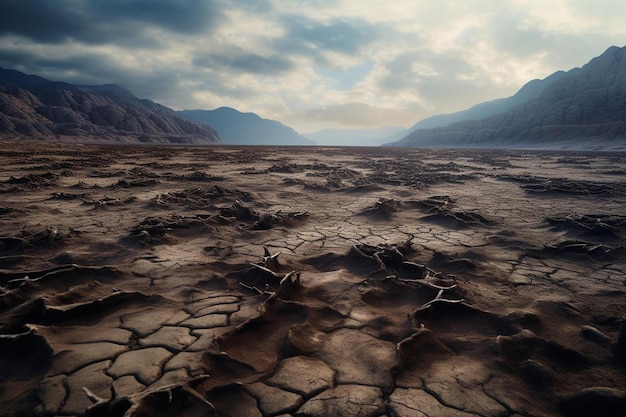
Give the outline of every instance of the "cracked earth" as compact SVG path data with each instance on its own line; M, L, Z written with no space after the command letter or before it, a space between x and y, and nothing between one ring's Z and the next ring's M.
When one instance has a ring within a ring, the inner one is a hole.
M361 148L113 147L28 144L0 144L0 415L7 416L469 416L622 416L626 405L626 181L626 154Z

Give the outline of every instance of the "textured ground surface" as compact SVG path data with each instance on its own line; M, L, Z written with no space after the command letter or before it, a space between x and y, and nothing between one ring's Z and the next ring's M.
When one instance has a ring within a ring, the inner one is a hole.
M78 416L537 416L618 415L626 406L626 331L622 331L626 309L626 155L489 151L434 151L401 149L261 148L151 148L0 144L0 416Z

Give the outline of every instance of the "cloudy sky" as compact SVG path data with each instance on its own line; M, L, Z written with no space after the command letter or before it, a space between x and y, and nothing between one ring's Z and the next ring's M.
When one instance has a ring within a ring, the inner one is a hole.
M67 82L85 84L117 83L131 90L139 97L151 99L178 110L227 106L280 121L304 133L329 127L358 128L392 125L408 127L427 116L461 110L479 102L512 95L529 80L583 65L612 45L626 45L626 0L189 0L2 0L0 19L0 66Z

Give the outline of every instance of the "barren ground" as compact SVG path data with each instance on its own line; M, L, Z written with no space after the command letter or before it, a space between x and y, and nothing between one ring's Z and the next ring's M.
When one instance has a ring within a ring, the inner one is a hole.
M7 416L278 416L618 416L626 408L626 329L620 335L626 312L626 155L474 150L468 151L366 148L111 147L39 144L0 144L0 415Z

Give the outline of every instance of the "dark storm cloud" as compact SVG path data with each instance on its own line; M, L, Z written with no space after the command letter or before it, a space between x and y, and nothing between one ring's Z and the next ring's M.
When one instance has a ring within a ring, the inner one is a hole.
M10 50L0 49L0 67L5 68L9 68L18 70L23 71L34 71L33 65L38 61L38 57L35 56L27 52L19 50Z
M193 34L205 32L222 17L219 2L207 0L98 0L89 2L93 7L94 13L107 20L112 19L119 19L128 22L148 23L161 28L165 28L174 32L186 34Z
M85 20L86 16L82 10L84 5L82 0L60 0L56 1L36 0L29 1L19 0L4 0L2 6L2 13L0 13L0 35L9 33L22 35L37 41L50 42L61 42L68 38L74 38L82 36L88 31L88 26Z
M85 75L88 71L107 72L108 66L105 58L96 54L81 54L75 55L69 58L56 58L44 57L22 50L10 50L0 49L0 67L16 69L29 72L40 73L61 73L69 71L78 72ZM75 82L76 79L66 80L68 82Z
M276 49L285 53L312 56L320 60L324 60L321 54L325 51L337 52L348 55L358 54L363 48L383 36L385 30L384 26L371 23L361 19L337 18L327 21L319 21L296 15L285 15L279 19L281 27L285 30L285 35L275 42Z
M93 53L79 53L65 58L40 56L26 51L20 51L0 49L0 67L16 69L27 73L39 75L52 81L60 80L74 84L103 84L114 83L130 89L140 97L147 97L157 94L161 97L166 97L166 93L172 90L177 82L171 69L158 71L153 69L145 69L139 68L132 70L122 67L115 61L104 55Z
M139 74L120 67L115 61L104 55L93 53L78 53L68 57L42 56L31 53L27 51L7 50L0 48L0 67L16 69L28 73L33 73L54 81L61 80L75 84L92 84L117 83L129 87L125 82L135 83L136 78L141 79Z
M20 35L42 43L61 43L71 40L93 44L104 44L112 42L127 44L137 37L144 38L143 31L149 27L155 27L182 34L194 34L206 32L224 19L218 0L88 0L3 0L0 16L0 35L12 34ZM143 40L149 43L149 38Z
M253 53L249 53L242 50L235 52L231 51L227 54L209 54L197 57L193 60L193 64L199 67L224 67L237 72L241 72L264 75L277 75L294 69L294 65L290 60L277 55L264 56Z
M151 99L180 109L198 106L192 94L197 91L209 91L221 97L242 100L262 94L244 84L225 82L224 73L229 78L235 77L235 71L208 72L198 71L198 67L190 67L174 61L170 64L157 66L153 65L128 67L106 53L88 52L79 52L63 57L55 54L39 55L38 51L32 52L26 49L6 48L0 47L0 67L15 69L25 73L38 75L53 81L62 81L74 84L86 84L93 85L114 83L129 89L138 97ZM240 57L240 61L250 60L245 65L259 62L259 58Z

